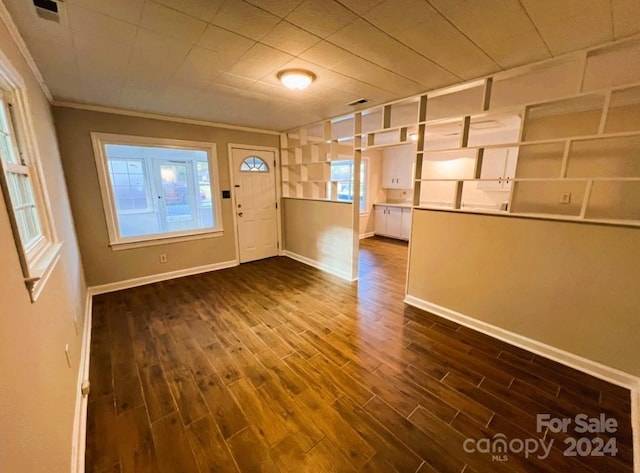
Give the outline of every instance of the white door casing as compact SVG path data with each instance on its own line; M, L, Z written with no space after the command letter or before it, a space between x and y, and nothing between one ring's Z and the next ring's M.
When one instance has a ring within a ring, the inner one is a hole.
M277 227L275 159L275 153L269 150L236 148L232 147L232 169L234 188L234 209L236 215L239 255L240 263L252 261L278 255L278 234ZM241 168L246 161L252 170L242 170ZM259 158L253 161L252 157Z

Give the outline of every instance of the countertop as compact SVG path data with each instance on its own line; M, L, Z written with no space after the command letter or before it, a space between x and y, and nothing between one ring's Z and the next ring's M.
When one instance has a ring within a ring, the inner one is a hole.
M374 204L374 206L398 207L405 208L411 208L412 204L408 202L391 203L379 202Z

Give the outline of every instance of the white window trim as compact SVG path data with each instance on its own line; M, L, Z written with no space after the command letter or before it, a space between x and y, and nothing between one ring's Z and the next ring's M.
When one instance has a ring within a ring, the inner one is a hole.
M92 132L91 137L105 215L110 245L114 251L186 241L219 236L223 235L222 215L220 197L219 172L216 147L215 143L116 134ZM105 150L105 144L124 144L131 145L203 150L207 152L208 156L212 202L212 209L216 226L212 229L202 229L129 237L120 237L118 229L119 228L113 193L108 170L108 162Z
M14 111L16 122L14 126L18 127L24 154L26 156L30 179L42 234L40 240L33 244L27 250L22 243L11 202L11 197L5 183L4 166L0 161L0 171L2 175L2 185L5 196L5 201L11 222L12 229L22 269L25 284L29 292L31 301L36 303L60 258L62 242L58 240L53 221L50 201L45 187L43 170L41 164L41 157L35 136L35 128L32 118L24 80L4 54L0 50L0 88L12 96L12 101L15 106Z

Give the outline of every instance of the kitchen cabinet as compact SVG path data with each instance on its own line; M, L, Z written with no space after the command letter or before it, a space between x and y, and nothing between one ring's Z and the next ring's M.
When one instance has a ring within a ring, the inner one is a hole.
M384 153L383 161L382 184L382 188L399 189L407 189L412 188L413 174L413 161L415 153L408 150L404 150L400 148L393 148Z
M510 148L488 148L484 150L480 178L483 179L497 179L494 181L480 181L476 184L478 189L487 190L510 190L512 182L508 179L514 179L516 170L518 151L518 147L512 147Z
M410 208L403 208L402 211L401 227L400 232L400 238L406 240L410 240L411 226L411 222L412 214Z
M408 240L410 235L411 221L411 209L407 207L392 206L388 206L376 204L374 213L375 217L374 228L374 233L378 235L401 239Z

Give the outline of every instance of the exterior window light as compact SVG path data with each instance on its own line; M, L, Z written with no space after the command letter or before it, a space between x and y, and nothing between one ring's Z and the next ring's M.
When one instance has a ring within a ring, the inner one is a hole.
M288 88L294 90L302 90L307 88L316 78L315 74L309 71L298 69L292 69L288 70L285 70L278 73L278 79Z

